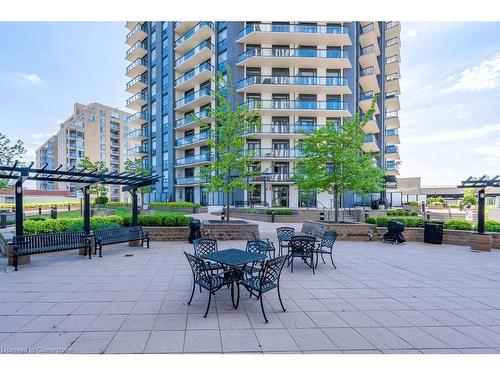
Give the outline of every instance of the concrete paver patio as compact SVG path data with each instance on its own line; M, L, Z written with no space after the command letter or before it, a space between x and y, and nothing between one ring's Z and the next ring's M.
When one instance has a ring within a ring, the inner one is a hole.
M229 290L224 288L218 292L207 318L203 318L208 293L196 291L191 307L186 304L191 288L191 273L182 251L192 252L192 245L180 242L153 242L151 249L131 248L121 245L105 247L103 258L85 259L74 253L58 253L33 257L30 265L20 267L20 272L0 272L0 353L196 353L200 352L233 353L243 352L264 353L280 352L297 353L500 353L500 252L476 253L460 246L408 243L400 246L371 242L337 242L335 246L336 270L329 264L320 263L315 276L308 268L297 261L293 275L287 267L282 272L282 294L287 312L282 312L275 292L266 293L265 303L270 324L265 324L257 301L243 294L239 309L232 309ZM244 247L244 241L228 241L219 243L219 248ZM6 267L6 258L0 258L1 270Z

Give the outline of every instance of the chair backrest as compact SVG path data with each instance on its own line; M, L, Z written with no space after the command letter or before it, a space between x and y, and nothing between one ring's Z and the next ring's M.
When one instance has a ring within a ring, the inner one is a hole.
M219 251L218 250L217 244L217 240L213 239L201 238L194 241L193 240L194 252L196 256L201 256L215 252Z
M266 261L265 265L261 272L261 285L265 285L269 283L276 283L279 279L282 270L285 262L288 256L287 255L283 255Z
M204 260L194 255L184 252L185 255L190 265L195 280L206 281L210 286L211 278L209 272Z
M290 246L293 251L309 252L314 251L315 243L316 240L315 237L306 235L296 235L298 236L293 236L291 237Z
M267 241L259 240L248 240L247 243L246 247L246 251L252 252L253 253L257 253L265 255L267 255L268 244Z
M278 238L282 235L288 236L292 236L295 235L295 229L291 227L280 227L276 229Z
M337 232L333 231L326 231L323 236L322 238L321 245L322 249L324 247L331 249L332 249L338 235Z

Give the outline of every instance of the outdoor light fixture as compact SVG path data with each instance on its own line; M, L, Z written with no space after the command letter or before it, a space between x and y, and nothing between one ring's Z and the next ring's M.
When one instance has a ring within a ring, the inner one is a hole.
M16 191L18 194L22 193L22 187L21 186L17 186L16 189Z

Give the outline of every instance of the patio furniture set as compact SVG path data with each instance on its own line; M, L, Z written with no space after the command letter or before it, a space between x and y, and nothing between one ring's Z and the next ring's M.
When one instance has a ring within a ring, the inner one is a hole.
M293 262L295 258L299 258L312 269L314 275L320 255L324 263L323 254L330 255L332 265L336 268L333 259L333 245L337 237L337 232L326 232L322 239L318 240L313 236L295 234L294 228L282 227L277 229L279 248L277 257L275 253L274 244L268 240L260 240L256 239L247 241L246 250L234 248L219 250L217 240L206 238L201 238L193 241L194 254L184 253L191 267L193 276L193 285L188 305L192 302L196 286L209 292L209 297L204 319L208 316L213 294L225 286L231 289L231 301L234 308L238 308L240 297L240 286L244 287L250 294L250 298L255 297L260 303L263 316L266 323L268 323L263 301L263 295L272 290L276 289L282 309L286 312L280 293L280 276L285 264L290 267L293 273Z

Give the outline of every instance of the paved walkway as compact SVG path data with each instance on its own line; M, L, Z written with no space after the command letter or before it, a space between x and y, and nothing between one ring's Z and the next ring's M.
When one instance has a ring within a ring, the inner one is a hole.
M231 307L229 291L225 288L219 291L207 319L202 317L206 304L207 293L196 292L192 306L185 305L191 286L191 275L182 251L192 251L191 245L180 242L153 242L151 249L131 248L119 245L105 248L103 258L86 259L73 253L58 253L33 257L30 265L20 267L20 272L0 272L0 352L81 353L172 353L212 352L223 353L241 352L365 353L499 353L500 346L500 252L476 253L465 247L446 245L438 246L411 243L400 246L371 242L339 242L335 245L337 270L329 264L320 264L316 274L298 262L293 275L288 268L283 271L282 288L286 312L281 312L276 293L268 293L265 303L270 324L264 324L258 301L244 296L238 311ZM220 248L243 246L243 242L220 242ZM5 269L5 258L0 258L1 269Z

